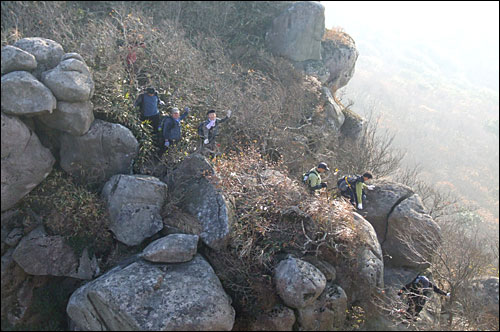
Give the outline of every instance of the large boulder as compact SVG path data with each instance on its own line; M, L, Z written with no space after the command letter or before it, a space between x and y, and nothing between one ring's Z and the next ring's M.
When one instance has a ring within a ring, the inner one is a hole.
M302 308L307 306L313 304L323 291L326 285L326 277L315 266L309 263L293 257L289 257L283 260L276 266L274 274L274 280L277 292L280 297L287 306L294 308Z
M1 48L1 74L3 75L15 71L29 71L33 70L37 67L37 63L35 57L31 54L17 47L10 45Z
M348 142L357 142L360 138L365 128L366 123L365 119L358 114L351 110L347 108L341 108L344 115L344 121L341 127L340 131L344 140Z
M191 215L196 217L200 227L190 226L189 229L199 229L202 231L198 235L205 244L210 247L217 250L226 246L230 231L230 227L233 219L233 212L222 193L205 177L208 175L214 175L213 169L204 157L199 154L192 154L184 159L172 173L167 181L172 192L172 197L178 200L178 206ZM190 230L181 228L182 231L188 232Z
M114 233L118 240L130 246L139 244L145 239L159 232L163 227L163 223L160 214L161 209L165 201L167 193L167 185L155 177L144 175L124 175L120 174L112 177L104 186L102 191L102 195L107 203L110 219L110 229Z
M321 43L322 49L321 47L322 60L329 73L329 76L325 82L328 87L332 89L334 93L339 89L347 85L347 84L354 75L355 66L359 53L355 46L354 40L346 34L343 35L347 36L341 40L335 40L327 39Z
M439 226L432 218L425 209L419 196L415 194L398 204L389 217L387 224L387 234L383 243L382 248L386 256L385 264L389 266L407 267L417 269L428 267L441 241L441 230Z
M132 165L133 159L138 155L138 142L129 129L119 124L115 124L96 119L92 124L88 132L81 136L75 136L64 133L60 137L61 146L60 150L61 166L64 170L74 176L90 181L103 182L109 179L112 175L119 174L130 174L132 170Z
M80 136L85 134L89 129L94 120L93 105L90 101L71 103L58 100L56 109L50 114L44 114L37 117L48 127L62 131L74 136Z
M40 275L63 276L71 277L81 279L92 279L99 271L95 256L91 260L88 255L88 251L84 250L80 258L76 256L72 248L67 244L61 236L48 236L43 226L39 226L23 238L15 249L12 256L18 265L22 267L25 272L31 275Z
M235 312L231 305L231 300L224 291L220 282L212 268L201 256L197 255L190 262L173 264L156 264L140 260L123 267L119 266L75 291L70 298L66 310L70 318L79 330L87 331L118 330L139 330L162 331L185 330L197 331L201 330L228 331L233 328Z
M332 94L330 89L326 87L322 87L322 98L324 103L323 107L325 116L324 117L324 122L327 123L334 132L340 133L341 128L343 125L345 120L345 116L342 110L343 108L334 98Z
M293 61L317 60L321 59L321 42L324 32L325 27L324 6L318 2L306 1L300 1L294 3L281 14L273 20L272 26L266 35L266 42L272 53L286 57Z
M19 116L24 115L29 116L50 113L56 108L57 103L56 99L50 90L40 82L30 73L23 71L14 71L2 76L1 79L1 105L3 113Z
M40 74L44 71L51 69L57 66L60 62L61 58L64 54L64 50L60 44L52 40L43 38L35 37L25 38L21 39L14 43L14 46L19 48L33 55L36 59L38 65L36 70L34 74L37 78L40 78Z
M89 69L85 63L73 57L71 57L59 63L55 68L45 72L42 75L42 81L53 93L59 101L76 102L84 102L90 100L94 92L94 83Z
M4 211L12 207L49 175L55 162L55 159L47 148L43 147L37 137L22 121L15 117L11 117L1 112L1 119L1 210Z

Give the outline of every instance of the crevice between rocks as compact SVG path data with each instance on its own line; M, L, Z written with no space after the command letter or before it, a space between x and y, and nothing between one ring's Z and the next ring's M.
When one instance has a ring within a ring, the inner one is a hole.
M381 247L382 247L386 240L389 227L389 220L390 216L398 205L402 203L405 200L409 198L415 194L412 192L410 193L405 195L398 199L398 200L391 208L386 217L386 224L385 228L384 237L382 243L380 243Z

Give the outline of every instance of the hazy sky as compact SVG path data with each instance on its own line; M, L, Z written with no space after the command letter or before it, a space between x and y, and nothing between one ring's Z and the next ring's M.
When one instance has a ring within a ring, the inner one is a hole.
M408 2L380 1L321 1L325 9L325 24L327 29L338 25L356 40L360 40L360 34L369 30L387 37L429 43L436 47L444 48L450 52L458 52L462 49L467 50L462 53L470 56L471 52L480 57L483 53L485 56L484 61L491 62L492 67L498 69L499 47L499 1L454 2L450 1L412 1Z

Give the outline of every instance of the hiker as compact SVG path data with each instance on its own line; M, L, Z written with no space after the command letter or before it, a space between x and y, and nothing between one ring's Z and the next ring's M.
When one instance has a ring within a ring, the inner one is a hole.
M329 171L329 169L326 163L322 162L320 162L317 167L312 168L311 170L303 175L303 182L306 183L311 193L313 193L317 190L328 187L326 182L321 182L321 173L323 173L327 171Z
M427 277L418 275L413 281L407 284L402 288L398 291L398 296L400 296L407 291L408 307L404 315L409 319L417 320L416 319L420 312L423 308L427 300L432 295L431 291L450 298L450 293L447 293L440 289L432 283L431 283Z
M207 113L207 120L203 121L198 127L198 133L200 137L199 150L202 154L207 151L214 153L215 152L216 144L215 140L218 133L219 128L219 124L225 122L231 117L232 111L228 110L225 118L221 119L217 118L216 110L209 110Z
M366 182L373 178L373 176L370 172L366 172L361 176L356 175L354 176L345 176L337 181L337 186L343 196L349 198L351 203L359 210L363 210L363 200L367 197L364 193L364 189L372 190L376 187L372 185L368 185L364 182Z
M161 132L161 136L163 141L162 152L164 152L169 146L173 146L180 140L181 136L181 127L180 123L188 114L190 110L188 107L183 108L185 112L181 115L179 109L175 106L171 111L171 115L165 117L162 121L160 126Z
M160 123L160 114L158 108L159 105L166 105L158 96L157 92L154 88L150 87L146 89L146 91L139 95L134 103L134 107L139 107L141 114L141 121L149 120L152 124L153 130L155 134Z

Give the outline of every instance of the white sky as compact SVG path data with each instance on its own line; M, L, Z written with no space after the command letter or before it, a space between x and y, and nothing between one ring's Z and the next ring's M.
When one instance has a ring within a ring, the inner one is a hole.
M479 46L481 51L494 52L498 60L499 46L499 1L476 1L472 2L466 1L320 1L325 8L325 25L327 29L338 25L356 40L357 34L361 31L359 27L369 27L377 32L397 35L401 38L410 39L417 41L423 40L461 45L468 48Z

